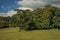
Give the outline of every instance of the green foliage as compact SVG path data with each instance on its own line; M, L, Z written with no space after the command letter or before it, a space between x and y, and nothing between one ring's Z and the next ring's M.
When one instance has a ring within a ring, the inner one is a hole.
M1 17L0 15L0 28L5 27L9 27L9 21L8 17Z
M52 26L52 28L60 28L60 21L59 23L60 19L60 9L56 7L49 5L46 6L46 7L49 12L51 12L51 17L50 15L51 19L51 22L50 22Z
M49 19L50 15L50 12L44 8L42 9L37 10L39 9L37 9L34 11L36 15L36 17L35 21L37 26L41 29L47 29L51 26L49 25L50 17ZM39 11L39 12L38 13L38 11Z
M60 29L60 9L56 7L49 5L47 5L43 8L38 8L32 11L28 9L27 10L23 10L15 9L16 12L17 10L17 14L16 14L11 17L0 17L0 26L5 25L12 27L19 27L20 29L21 31L21 29L26 30L34 30L45 29L58 28Z

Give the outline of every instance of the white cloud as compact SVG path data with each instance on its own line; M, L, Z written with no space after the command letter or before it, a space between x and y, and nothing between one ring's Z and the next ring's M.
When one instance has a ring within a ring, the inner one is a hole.
M0 13L0 16L5 16L3 17L12 16L18 13L16 12L18 11L11 10L6 13ZM27 9L34 10L30 8L29 8L20 7L16 9L18 9L25 10Z
M40 0L21 0L23 1L19 1L18 4L21 5L23 6L21 7L25 7L32 8L33 9L38 8L46 4L47 3Z
M16 9L27 10L25 9L34 10L32 8L24 7L20 7Z
M4 16L5 18L6 14L4 13L0 13L0 16Z
M5 17L9 16L12 16L16 14L18 12L16 11L12 10L6 13L0 13L0 16L7 16Z
M6 13L0 13L0 16L5 16L3 17L12 16L18 13L16 12L18 11L11 10ZM16 9L26 10L27 9L34 10L30 8L20 7Z
M42 7L48 4L55 5L57 6L57 4L60 4L60 0L24 0L20 1L17 3L23 7L31 8L34 9ZM59 5L58 6L59 8Z
M7 15L8 16L12 16L17 13L16 11L12 10L8 12Z

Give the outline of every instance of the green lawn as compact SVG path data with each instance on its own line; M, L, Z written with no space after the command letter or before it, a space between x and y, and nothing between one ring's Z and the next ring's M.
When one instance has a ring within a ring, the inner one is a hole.
M60 40L60 30L56 29L46 30L41 30L29 31L20 31L19 33L18 28L7 28L5 29L0 29L0 40Z

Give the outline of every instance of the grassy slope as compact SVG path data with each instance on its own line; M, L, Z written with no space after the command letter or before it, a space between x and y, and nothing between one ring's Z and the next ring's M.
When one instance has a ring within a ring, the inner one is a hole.
M60 40L60 30L55 29L51 30L40 30L36 31L38 30L32 31L23 31L19 32L18 29L19 28L7 28L5 29L0 29L0 40Z

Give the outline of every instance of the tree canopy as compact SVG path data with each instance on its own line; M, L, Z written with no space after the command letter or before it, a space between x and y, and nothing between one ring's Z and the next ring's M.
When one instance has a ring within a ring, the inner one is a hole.
M54 6L48 5L47 5L42 8L38 8L32 11L28 9L27 10L23 10L15 9L16 12L17 10L17 14L16 14L11 17L0 17L0 27L3 26L15 27L19 27L20 29L21 31L21 29L26 30L34 30L45 29L49 29L56 28L60 29L60 8Z

